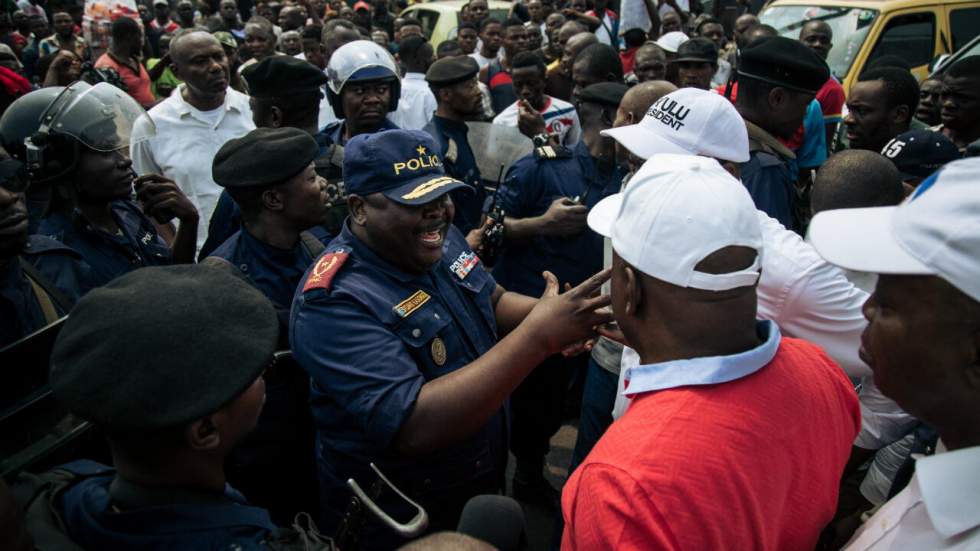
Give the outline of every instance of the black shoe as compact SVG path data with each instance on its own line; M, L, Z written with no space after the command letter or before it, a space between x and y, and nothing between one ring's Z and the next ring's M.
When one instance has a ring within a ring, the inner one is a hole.
M536 477L524 477L515 474L512 483L512 493L514 498L519 501L525 503L539 506L549 510L558 510L560 501L560 492L553 487L541 474Z

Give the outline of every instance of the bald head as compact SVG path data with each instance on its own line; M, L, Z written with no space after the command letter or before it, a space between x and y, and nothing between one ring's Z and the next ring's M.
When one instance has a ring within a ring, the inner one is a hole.
M587 29L584 25L576 21L567 21L559 28L558 35L558 40L559 44L565 44L573 37L579 34L586 33Z
M221 47L220 42L211 34L204 30L190 30L177 33L171 41L170 46L170 54L171 58L175 64L180 64L187 63L194 53L215 45Z
M896 205L902 201L904 194L901 176L892 162L875 152L864 150L846 150L834 155L824 163L817 173L811 193L811 208L814 214L827 210L851 208L864 208Z
M653 103L665 95L677 90L677 87L668 81L660 80L655 80L641 83L634 86L627 91L621 103L619 108L625 115L629 115L632 120L631 124L639 122Z

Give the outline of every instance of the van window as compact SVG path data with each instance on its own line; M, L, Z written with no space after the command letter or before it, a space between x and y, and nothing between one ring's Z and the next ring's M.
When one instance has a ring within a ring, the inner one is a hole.
M440 15L438 11L421 8L416 11L413 15L418 19L421 24L424 36L431 37ZM448 17L452 17L451 13Z
M936 26L935 17L931 11L919 13L898 15L888 21L877 42L865 66L869 66L874 60L887 55L893 55L904 59L913 67L929 64L934 55L935 35Z
M980 32L980 6L975 8L955 9L950 14L950 21L954 53L964 46Z

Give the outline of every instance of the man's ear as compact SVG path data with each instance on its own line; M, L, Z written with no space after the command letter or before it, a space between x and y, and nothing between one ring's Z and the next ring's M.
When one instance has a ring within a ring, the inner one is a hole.
M349 195L347 200L350 219L356 224L361 226L365 226L367 222L367 216L366 212L367 208L366 202L363 197L356 195Z
M263 191L261 197L264 208L271 211L280 211L284 209L284 203L281 192L273 188Z
M199 451L210 451L218 448L221 444L221 436L211 416L209 416L193 421L187 428L185 432L185 439L187 444L192 450Z
M634 269L630 266L624 264L623 268L624 272L624 294L625 298L624 305L625 313L630 316L636 316L643 298L639 279Z
M770 91L767 98L770 109L776 110L780 108L785 101L787 96L787 91L783 88L779 87L773 87Z
M283 123L284 118L283 113L280 107L276 106L272 106L269 110L268 114L269 122L269 126L273 128L279 128L285 125Z
M892 123L896 125L903 124L908 124L911 120L911 112L908 105L899 105L894 108L892 114Z

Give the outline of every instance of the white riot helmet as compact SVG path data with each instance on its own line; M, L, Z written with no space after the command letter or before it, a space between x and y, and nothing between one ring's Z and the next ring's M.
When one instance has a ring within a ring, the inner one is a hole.
M328 98L337 118L344 118L343 108L340 99L341 92L348 82L383 80L390 80L392 87L389 111L396 111L400 94L400 79L394 58L387 50L372 41L358 40L346 44L334 51L330 58L326 71L328 79Z

